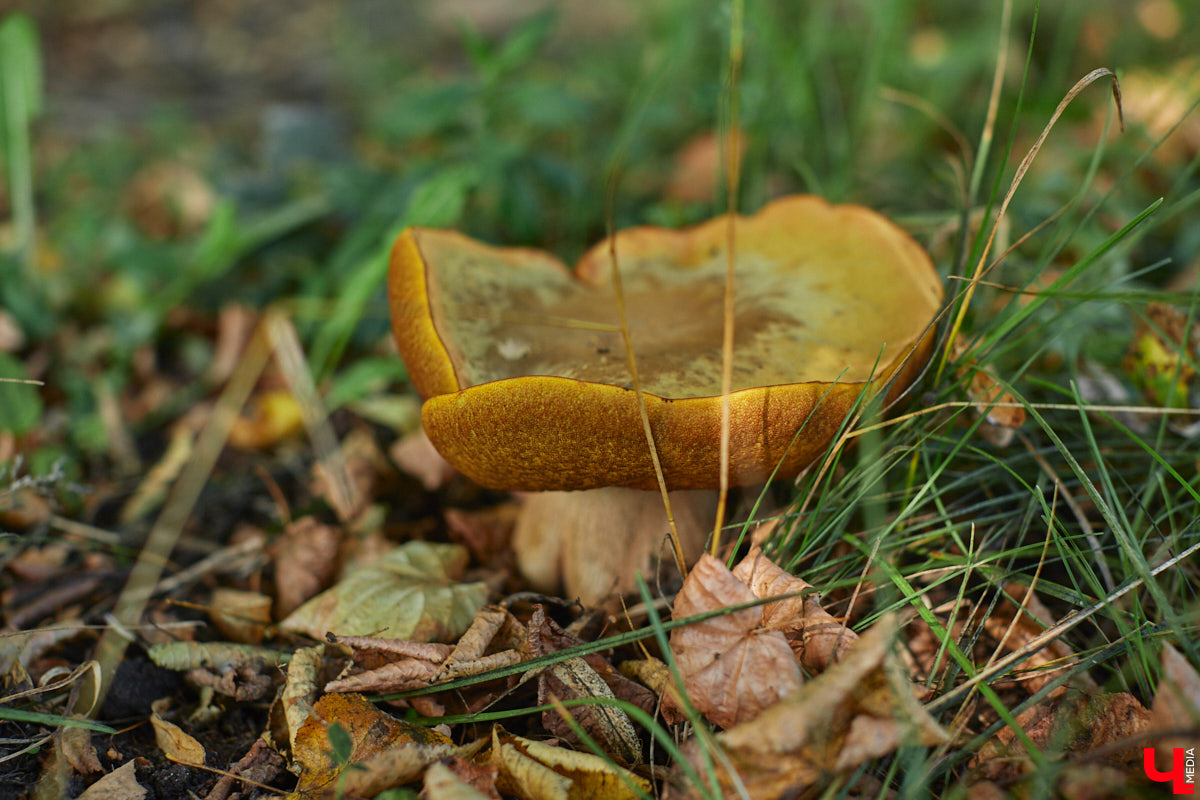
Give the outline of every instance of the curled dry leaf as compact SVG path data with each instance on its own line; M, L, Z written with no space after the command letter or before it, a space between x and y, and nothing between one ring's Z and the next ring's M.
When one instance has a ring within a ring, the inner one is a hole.
M318 645L314 647L301 648L296 651L288 666L285 684L279 696L278 706L282 706L283 720L286 730L287 746L290 752L295 752L295 738L301 727L311 714L313 706L320 696L320 687L323 682L321 674L325 652L325 645ZM274 746L283 751L282 741L276 741Z
M418 779L427 765L463 750L454 746L448 738L432 730L402 722L381 711L360 694L330 694L320 699L297 733L293 746L293 755L301 775L294 794L300 798L343 796L371 796L385 789ZM330 726L339 725L350 742L350 752L339 760L331 741Z
M819 598L811 584L790 574L775 564L755 546L733 570L733 575L747 585L757 598L780 597L791 594L798 595L762 605L762 627L782 632L793 650L798 663L810 672L819 672L843 657L858 636L821 607Z
M1161 734L1186 730L1200 731L1200 674L1171 644L1164 644L1162 652L1162 671L1159 685L1152 703L1148 730ZM1173 748L1196 747L1196 737L1179 736L1155 741L1157 769L1165 771L1172 769Z
M757 606L723 614L671 631L670 646L677 662L691 703L714 724L728 728L753 719L765 709L800 687L801 677L790 646L781 632L764 627L764 608ZM718 559L706 554L696 563L675 600L673 618L680 619L753 601L756 597L752 590L733 575Z
M1053 617L1035 593L1026 598L1028 587L1011 581L1005 588L1006 594L1014 600L1002 602L984 622L985 630L1005 649L1016 652L1027 646L1053 623ZM1030 671L1021 678L1021 686L1030 694L1034 694L1070 668L1075 653L1063 639L1055 639L1039 650L1030 654L1022 663ZM1087 673L1079 673L1072 678L1085 690L1095 692L1099 688ZM1049 696L1058 698L1068 690L1065 684L1053 689Z
M497 784L502 792L531 800L584 800L588 798L604 798L608 800L632 800L639 797L638 790L649 793L651 786L646 780L606 760L590 754L569 750L505 733L498 726L493 728L491 760L499 769Z
M236 642L255 644L261 643L264 637L266 628L271 622L271 599L262 593L217 586L213 591L210 603L209 614L215 626L223 635Z
M438 489L453 479L457 472L434 447L423 429L419 429L400 438L389 450L390 457L400 470L421 482L425 489L431 491Z
M64 727L59 728L55 733L64 758L74 771L81 775L90 775L101 772L103 768L91 740L91 732L81 727Z
M1084 755L1103 748L1106 755L1102 764L1116 766L1141 762L1142 748L1134 746L1113 750L1112 746L1124 740L1137 737L1149 726L1150 714L1130 693L1089 695L1062 695L1056 700L1042 703L1027 709L1018 716L1016 721L1026 736L1043 752L1057 751L1072 755ZM970 760L974 779L1006 782L1035 771L1035 764L1011 727L1004 727Z
M390 473L394 474L394 470L368 431L357 427L346 435L341 444L338 458L317 460L313 465L310 489L314 495L325 500L343 522L354 519L362 510L365 501L375 497L382 478ZM332 477L335 470L350 484L349 491L344 487L338 486L338 478Z
M260 784L268 784L281 774L284 768L283 758L271 749L267 742L260 738L255 740L249 751L221 777L206 796L204 800L227 800L237 788L245 785L244 781Z
M453 640L465 631L486 599L487 586L478 582L458 583L469 558L465 549L456 545L411 541L391 550L375 563L357 567L330 589L311 599L281 622L281 629L322 639L328 631L341 635L363 635L384 632L395 638L418 640Z
M899 626L895 617L885 617L858 640L841 661L761 713L756 719L716 735L751 798L795 797L819 781L824 774L850 771L869 759L885 755L905 742L929 746L947 743L949 736L916 700L897 657L892 653L892 642ZM734 796L734 779L719 764L718 775L724 796ZM673 784L668 797L688 797L695 790L682 784ZM689 744L689 761L703 771L696 742Z
M168 759L187 764L204 764L206 757L206 751L199 741L173 723L164 719L161 715L170 705L170 699L162 699L153 702L150 720L158 747Z
M321 522L314 517L307 516L292 521L273 544L271 550L275 565L276 602L275 609L279 619L283 619L330 584L337 571L339 545L342 538L341 529Z
M549 704L552 699L563 700L594 698L613 700L620 698L651 712L656 700L646 688L631 681L614 669L610 663L597 652L556 663L538 674L538 704ZM641 761L642 743L635 727L624 710L614 705L589 704L565 709L583 729L620 763L630 765ZM528 625L530 655L538 657L582 644L582 640L568 634L546 616L543 607L538 605ZM557 709L544 711L542 715L543 726L552 734L577 746L582 744Z
M680 704L675 697L676 690L674 680L669 667L665 662L653 657L621 662L618 666L619 672L650 690L653 695L664 700L659 706L664 721L669 725L680 723L687 718L680 709ZM673 697L669 703L665 701L668 696Z

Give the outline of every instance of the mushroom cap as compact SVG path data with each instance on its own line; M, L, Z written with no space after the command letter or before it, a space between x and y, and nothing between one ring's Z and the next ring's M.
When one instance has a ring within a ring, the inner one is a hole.
M483 486L516 490L585 489L609 486L656 488L657 482L629 375L613 290L609 241L594 246L571 271L550 254L530 249L492 247L451 231L409 228L399 235L391 254L389 294L394 334L413 383L425 399L421 418L431 441L452 465ZM871 384L886 385L892 399L916 377L933 349L933 321L944 293L929 256L908 234L865 206L831 204L815 196L791 196L771 202L754 215L737 218L733 389L730 399L730 482L736 485L796 474L823 453L861 392ZM670 489L715 488L719 482L722 322L728 217L718 217L685 230L641 226L616 233L616 245L639 380L666 483Z

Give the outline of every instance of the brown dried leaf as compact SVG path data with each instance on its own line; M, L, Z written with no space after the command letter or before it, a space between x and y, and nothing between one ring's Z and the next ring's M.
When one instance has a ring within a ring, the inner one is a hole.
M349 493L336 485L336 480L331 477L327 462L318 461L313 464L310 490L314 495L323 498L335 512L341 521L346 522L357 516L366 502L375 497L382 476L395 472L367 429L356 428L346 435L340 446L340 461L345 477L353 487ZM351 503L356 499L358 504Z
M513 560L512 549L512 535L521 506L516 503L505 503L476 511L469 511L450 508L443 512L450 540L467 547L476 563L506 567L511 566Z
M232 641L244 643L257 644L261 643L264 637L266 628L271 622L271 598L261 593L235 589L226 587L217 587L213 591L209 609L210 617L218 630Z
M298 649L288 665L285 684L279 696L278 704L282 709L288 749L294 753L296 736L301 727L311 714L313 706L320 695L320 687L323 682L321 673L325 652L325 645ZM279 750L284 750L282 741L275 741L275 745Z
M756 597L763 598L800 593L804 594L763 605L762 610L762 627L782 632L794 652L798 664L812 672L820 672L844 656L858 636L821 607L819 596L807 582L790 574L776 565L755 546L740 563L734 567L733 575L749 586Z
M235 790L245 785L242 781L248 781L260 784L268 784L281 774L284 769L283 758L269 747L267 742L260 738L255 740L249 751L221 777L206 796L204 800L227 800Z
M172 239L190 236L202 231L216 205L216 194L210 185L196 169L185 163L173 161L159 161L141 169L126 187L124 205L131 219L141 232L154 239Z
M764 799L798 795L828 773L849 771L869 759L885 755L908 740L929 746L946 743L950 738L916 700L897 657L892 652L892 641L899 625L894 617L885 617L858 640L841 661L761 713L753 722L740 724L718 736L751 797ZM733 793L733 779L719 766L718 775L726 795ZM693 742L690 759L697 765L700 759ZM680 796L674 788L670 796Z
M1004 589L1014 602L1002 602L984 622L985 630L1006 649L1015 652L1025 647L1053 623L1052 615L1034 593L1026 599L1027 586L1011 581ZM1036 652L1030 654L1022 663L1028 665L1029 673L1021 678L1022 688L1032 695L1070 668L1075 653L1063 639L1056 639ZM1093 692L1099 690L1095 683L1085 672L1074 677L1085 689ZM1053 690L1049 697L1059 697L1068 690L1065 684ZM1049 667L1063 662L1063 666ZM1014 615L1018 621L1013 625Z
M501 800L494 787L495 777L498 771L494 766L487 768L491 775L490 792L481 791L478 786L462 777L460 773L439 762L430 766L425 774L423 790L421 796L423 800ZM460 765L474 766L462 759L456 759Z
M501 791L529 800L584 800L588 798L604 798L608 800L631 800L638 797L635 786L647 793L651 785L640 777L596 756L566 749L504 733L499 727L493 727L491 761L499 768L498 787Z
M1150 714L1131 694L1121 693L1090 696L1077 694L1063 695L1056 701L1046 702L1025 710L1017 718L1017 723L1041 752L1082 755L1140 735L1149 725ZM1035 769L1034 763L1011 727L1005 727L979 750L970 762L975 778L996 781L1010 781ZM1141 748L1131 747L1109 753L1104 760L1111 765L1121 765L1141 761Z
M430 684L441 670L437 663L414 658L407 658L402 660L389 663L328 682L325 686L325 692L395 692L424 687Z
M961 336L953 342L952 356L958 364L957 374L961 378L971 378L967 391L977 413L986 417L978 430L989 442L998 447L1008 446L1016 429L1023 425L1026 415L1024 408L992 405L998 403L1009 404L1017 402L1015 397L1003 388L994 370L989 366L977 367L975 359L962 359L963 355L975 345L973 340Z
M91 740L91 733L86 728L65 726L58 729L55 734L58 738L62 754L73 770L81 775L90 775L104 771Z
M597 652L556 664L538 674L538 704L548 704L552 698L562 700L589 698L617 699L619 690L623 698L649 711L654 707L655 699L646 689L621 675ZM628 765L641 761L642 742L632 722L623 710L614 706L596 704L573 707L567 711L583 729L603 746L606 751L621 763ZM528 625L530 655L537 657L582 644L581 640L565 632L545 614L543 607L538 605ZM578 746L582 743L556 709L542 713L543 727L556 736Z
M713 723L726 728L751 720L768 707L800 687L801 677L788 642L781 632L763 627L763 607L752 607L714 617L672 631L670 643L692 704ZM679 619L753 601L756 595L718 560L706 554L696 563L675 600L673 617Z
M342 537L341 529L321 522L314 517L308 516L290 522L271 548L275 564L276 603L275 608L279 619L283 619L330 584L337 571L339 545Z
M649 658L621 662L617 667L620 672L650 690L656 698L672 697L671 702L660 702L659 707L665 723L671 725L684 721L686 717L680 709L680 704L677 700L674 679L667 664L657 658ZM652 713L654 709L646 709Z
M419 428L411 433L405 435L390 448L389 455L400 470L421 482L426 490L433 491L445 485L457 475L457 471L436 450L423 430Z

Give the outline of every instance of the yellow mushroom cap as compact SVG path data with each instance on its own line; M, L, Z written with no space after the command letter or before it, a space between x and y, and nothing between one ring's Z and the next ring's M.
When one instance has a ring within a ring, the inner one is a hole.
M613 288L609 241L594 246L571 271L550 254L528 249L492 247L451 231L409 228L398 237L391 255L389 294L394 333L414 385L425 399L422 423L436 448L464 474L486 487L523 490L657 486L626 361ZM860 393L871 383L891 381L892 397L914 380L933 346L932 321L942 300L942 285L926 252L900 228L864 206L831 204L816 196L793 196L777 200L736 222L735 332L729 479L736 485L796 474L824 451ZM722 311L728 220L723 216L681 231L645 226L616 233L616 247L640 382L665 478L671 490L718 486L721 389Z

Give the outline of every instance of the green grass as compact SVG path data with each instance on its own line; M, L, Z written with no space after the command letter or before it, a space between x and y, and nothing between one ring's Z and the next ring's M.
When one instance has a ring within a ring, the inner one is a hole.
M36 471L66 463L65 480L106 477L114 465L99 410L99 384L119 392L136 381L134 354L148 346L184 378L199 378L210 354L206 339L171 320L178 305L210 317L228 299L293 310L316 378L337 405L386 393L401 373L377 352L388 327L382 283L390 239L406 224L454 227L495 243L535 245L572 259L612 225L690 223L720 212L729 200L684 204L660 195L671 156L691 135L728 125L728 4L664 0L644 10L639 23L611 40L560 40L554 14L534 16L497 39L463 26L458 56L379 50L355 57L365 31L342 30L334 40L348 83L344 102L362 150L395 154L393 161L352 156L288 176L267 200L222 187L222 169L237 157L188 119L142 131L155 158L190 152L220 189L218 207L200 234L185 240L151 241L121 213L121 190L146 160L121 132L101 132L68 153L39 149L41 89L37 36L24 16L0 21L0 46L6 193L14 234L0 250L0 298L50 360L47 397L68 415L27 454ZM1008 581L1032 584L1057 618L1078 622L1061 633L1105 691L1130 691L1148 704L1156 689L1160 643L1169 642L1200 665L1200 582L1194 557L1155 570L1200 541L1200 476L1196 440L1178 432L1189 420L1084 407L1147 405L1121 361L1149 301L1168 302L1200 317L1200 287L1170 288L1187 266L1199 263L1200 154L1171 159L1136 119L1120 135L1105 79L1074 97L1007 205L1008 239L1031 236L1007 253L997 244L983 261L999 260L961 309L978 365L993 369L1030 415L1012 443L999 449L982 438L961 377L935 360L900 412L924 412L878 428L773 496L787 496L772 554L831 598L845 599L862 581L876 589L864 626L889 609L923 619L942 639L942 670L928 680L942 693L983 672L978 688L1003 727L1021 708L1006 708L977 652L977 627L955 637L924 599L958 599L984 611L998 604ZM1200 38L1200 8L1179 1L1180 33L1158 41L1137 20L1133 3L1012 4L1011 35L1002 36L1001 4L968 7L951 1L861 2L745 4L743 65L734 91L748 144L736 206L749 211L781 192L809 191L882 209L927 242L940 229L950 237L934 254L950 299L941 327L943 345L991 231L967 221L1000 209L1021 161L1074 83L1094 68L1166 71ZM906 798L956 791L968 755L909 748L868 768ZM29 387L2 384L0 427L31 428ZM1002 37L1008 62L990 124L989 95ZM1028 785L1044 789L1057 767L1048 752ZM962 693L930 704L946 723L960 708ZM1103 374L1128 392L1106 400L1094 388ZM173 415L164 411L134 433L148 438ZM176 413L212 389L202 385L171 407ZM4 359L0 375L21 378L22 369ZM663 639L661 624L639 633Z

